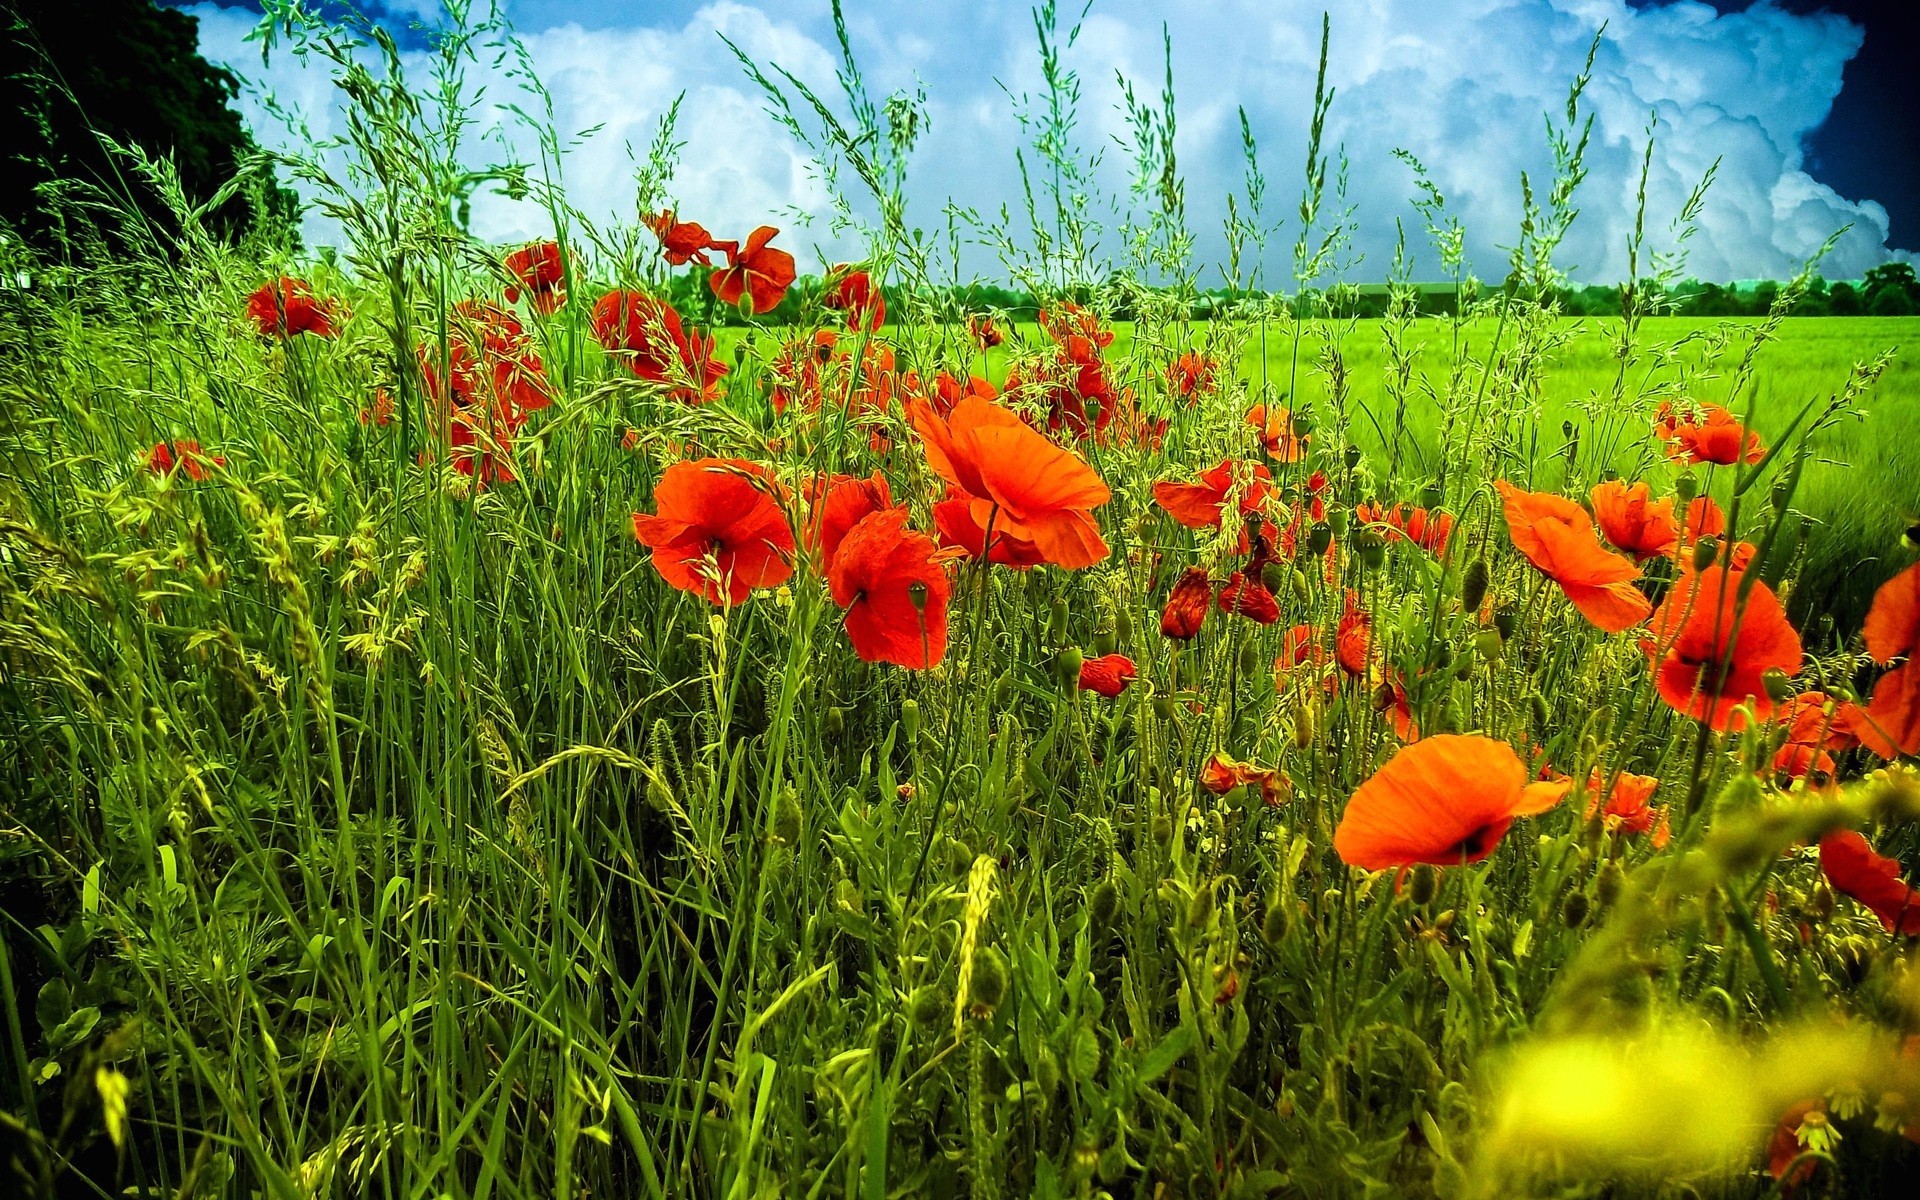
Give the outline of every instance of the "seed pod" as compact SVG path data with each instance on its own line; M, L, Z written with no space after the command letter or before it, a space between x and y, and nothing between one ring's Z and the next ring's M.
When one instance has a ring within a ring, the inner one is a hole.
M1510 640L1517 625L1518 617L1518 609L1509 605L1496 611L1494 621L1495 627L1498 631L1503 641Z
M1792 474L1784 474L1775 479L1770 489L1770 501L1776 512L1785 511L1789 505L1797 482Z
M1589 909L1589 901L1584 892L1572 892L1566 899L1562 907L1562 917L1568 928L1577 928L1585 922Z
M1490 662L1498 659L1503 651L1504 638L1496 627L1479 631L1475 636L1474 643L1475 651L1484 659Z
M1094 887L1088 899L1088 913L1090 930L1097 938L1106 936L1118 911L1120 899L1118 885L1109 877L1103 880Z
M1784 703L1794 695L1792 680L1785 671L1778 667L1770 667L1762 674L1762 684L1769 698L1776 703Z
M1823 922L1831 917L1835 906L1835 895L1825 882L1816 885L1809 898L1809 911L1815 919Z
M1305 413L1297 413L1293 415L1291 424L1293 432L1296 438L1304 439L1310 435L1314 427L1312 417Z
M1314 524L1309 532L1308 545L1310 552L1316 556L1324 555L1331 544L1333 539L1333 530L1327 522L1322 521Z
M1683 507L1691 502L1698 492L1698 482L1693 473L1689 472L1682 475L1675 480L1674 489L1677 505Z
M1377 569L1384 565L1386 556L1384 541L1376 535L1368 534L1361 539L1360 554L1362 564L1371 569Z
M1213 887L1209 884L1198 887L1188 905L1186 921L1189 927L1196 929L1204 927L1212 917L1215 907L1215 899Z
M1059 651L1056 657L1056 668L1061 681L1069 687L1077 685L1084 658L1082 651L1078 647L1068 646Z
M1350 512L1344 508L1335 508L1328 515L1326 522L1336 537L1344 537L1348 531L1350 520Z
M1477 559L1467 567L1463 580L1461 595L1461 606L1463 611L1471 612L1478 611L1484 599L1490 579L1489 570L1485 561Z
M1427 484L1420 492L1419 501L1420 507L1431 509L1437 508L1444 503L1444 491L1440 484L1436 482Z
M1423 906L1431 903L1437 891L1438 873L1431 865L1421 864L1414 869L1410 891L1410 896L1413 904Z
M1115 630L1110 626L1104 626L1095 630L1093 644L1096 656L1102 656L1113 653L1117 649L1118 639Z
M1175 711L1173 700L1169 695L1154 695L1153 700L1153 710L1156 716L1163 721L1172 719Z
M1718 539L1713 537L1701 537L1693 548L1692 563L1696 571L1703 571L1712 565L1718 556L1720 543Z
M1359 465L1363 456L1361 449L1356 445L1349 444L1346 448L1343 457L1344 465L1350 470Z
M1443 670L1453 663L1453 649L1450 643L1441 640L1435 646L1431 660L1435 667Z
M910 698L902 702L901 721L909 746L917 741L921 727L921 715L917 700Z

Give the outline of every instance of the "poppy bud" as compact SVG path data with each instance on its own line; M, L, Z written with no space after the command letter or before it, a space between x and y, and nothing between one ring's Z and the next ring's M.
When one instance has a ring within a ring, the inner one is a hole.
M1127 607L1121 606L1115 612L1115 630L1118 640L1121 644L1130 644L1132 640L1134 624L1131 612Z
M1082 651L1078 647L1068 646L1059 651L1056 657L1056 667L1061 680L1077 684L1084 659Z
M1461 604L1463 611L1472 612L1477 611L1484 600L1490 580L1489 570L1485 561L1477 559L1467 567L1462 583Z
M1693 548L1692 561L1695 571L1703 571L1712 565L1718 555L1719 547L1718 539L1711 537L1702 537Z
M1259 671L1260 663L1260 646L1256 640L1250 637L1243 640L1240 648L1238 666L1242 676L1251 677Z
M1263 941L1271 947L1277 947L1285 938L1288 927L1288 914L1284 903L1280 895L1275 895L1265 910L1260 927L1260 935Z
M1010 704L1013 696L1014 682L1012 671L1008 670L1002 673L995 682L993 690L993 698L996 709L1005 711Z
M1308 604L1311 599L1310 585L1305 572L1295 567L1291 572L1291 583L1295 600L1302 605Z
M1437 873L1431 865L1421 864L1414 868L1410 891L1410 898L1415 905L1425 906L1433 900L1437 890Z
M1308 538L1308 547L1311 553L1317 556L1324 554L1331 544L1333 537L1333 532L1329 524L1325 522L1316 522L1311 529Z
M1088 898L1088 914L1090 930L1097 936L1105 936L1110 929L1119 905L1119 891L1115 882L1109 877L1096 885Z
M1550 711L1544 699L1538 693L1534 693L1529 697L1532 716L1535 724L1544 728L1549 726L1550 716Z
M651 773L647 789L647 799L650 807L660 812L669 812L673 805L673 795L663 776L657 773Z
M951 1003L938 985L923 985L912 992L908 1001L908 1011L912 1022L922 1026L931 1026L941 1021L945 1015L951 1012Z
M1767 668L1762 677L1762 684L1769 698L1776 703L1784 703L1794 695L1793 685L1789 676L1784 670L1778 667Z
M790 784L781 788L775 815L774 836L778 841L789 846L797 845L800 840L803 823L803 813L795 788Z
M997 949L988 944L976 947L973 957L969 993L970 1011L977 1019L985 1019L991 1016L1004 998L1008 980L1006 962Z
M751 289L743 289L736 305L742 318L750 323L757 314ZM743 348L737 344L736 353L740 352Z
M1336 537L1345 537L1350 521L1350 514L1346 508L1336 508L1328 514L1327 520L1328 526Z
M1345 449L1343 460L1348 470L1356 467L1361 461L1363 456L1362 452L1358 446L1350 444Z
M1453 649L1450 643L1442 641L1437 643L1433 652L1431 661L1436 668L1443 669L1451 665L1453 658Z
M948 868L950 876L957 878L965 876L969 873L975 860L975 855L971 848L962 840L955 838L949 840L947 848L949 860Z
M1698 491L1698 481L1690 472L1681 476L1675 480L1675 496L1680 507L1691 503Z
M1292 417L1291 426L1296 439L1304 439L1309 436L1314 426L1310 416L1300 412Z
M1269 562L1262 568L1261 581L1270 592L1278 593L1288 581L1288 572L1279 562Z
M1823 882L1816 885L1809 898L1810 913L1818 920L1824 921L1832 916L1835 904L1834 892Z
M1187 923L1190 928L1198 929L1204 927L1212 917L1215 907L1215 899L1213 887L1209 884L1198 887L1192 897L1187 910Z
M1773 482L1770 491L1770 498L1773 508L1777 511L1783 511L1788 507L1795 489L1796 479L1791 475L1782 475Z
M1065 641L1069 628L1069 612L1065 597L1056 597L1050 606L1049 615L1049 631L1054 641Z
M1603 908L1610 907L1616 902L1624 882L1624 871L1617 861L1608 861L1601 869L1595 880L1595 896Z
M1567 897L1562 908L1562 917L1568 928L1577 928L1585 922L1589 908L1589 901L1584 893L1574 892Z
M1173 588L1162 614L1161 629L1164 636L1183 641L1195 637L1200 631L1212 602L1212 590L1210 578L1202 567L1188 567Z
M1156 842L1163 845L1171 840L1173 833L1172 820L1166 814L1157 814L1153 819L1151 828L1152 836Z
M902 703L901 722L907 741L910 746L917 741L921 726L921 715L917 700L910 698Z
M835 893L835 903L841 910L853 914L858 914L864 909L864 901L859 889L851 879L843 876L837 883Z
M1315 707L1311 701L1303 698L1295 706L1293 716L1293 739L1296 747L1304 750L1312 744L1316 735L1317 718Z
M1508 606L1495 611L1494 624L1503 642L1510 639L1517 625L1518 611L1516 607Z
M832 706L827 709L823 722L823 732L832 737L838 737L844 732L845 722L845 710L839 706Z

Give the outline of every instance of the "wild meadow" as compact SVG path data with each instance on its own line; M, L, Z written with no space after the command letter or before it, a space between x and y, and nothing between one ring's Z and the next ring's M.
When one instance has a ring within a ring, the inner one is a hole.
M1037 13L1045 93L1021 98L1023 212L917 211L904 200L920 111L913 95L871 96L849 51L832 95L765 63L741 62L838 197L822 222L863 241L858 262L798 263L794 228L709 229L670 201L680 147L670 115L637 160L637 211L617 226L569 207L558 134L541 162L474 172L479 64L517 61L510 33L481 19L448 25L422 78L379 31L276 2L263 29L338 83L344 138L277 164L341 231L324 254L210 237L163 160L129 157L131 184L177 200L170 224L129 219L111 258L10 259L0 301L0 1193L23 1196L304 1197L1726 1197L1891 1195L1920 1168L1920 837L1920 585L1913 319L1787 318L1816 261L1763 319L1678 321L1660 310L1709 181L1681 213L1642 212L1616 318L1565 319L1555 251L1584 199L1582 80L1546 123L1554 177L1531 179L1505 282L1475 281L1443 193L1410 161L1408 230L1449 277L1457 312L1417 316L1404 255L1382 320L1340 316L1353 262L1324 66L1305 146L1256 146L1226 216L1231 262L1197 263L1177 164L1172 81L1128 92L1136 187L1094 202L1059 13ZM465 228L476 178L542 206L551 233L527 245L487 245ZM963 244L1039 299L1039 319L967 305ZM522 69L514 112L538 128L541 84ZM1237 299L1195 320L1202 278Z

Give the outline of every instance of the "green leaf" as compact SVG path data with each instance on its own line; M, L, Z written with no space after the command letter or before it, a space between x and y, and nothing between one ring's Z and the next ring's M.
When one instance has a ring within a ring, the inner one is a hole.
M1136 1071L1136 1082L1140 1084L1150 1083L1169 1072L1192 1046L1193 1034L1191 1027L1182 1025L1171 1032L1156 1045L1140 1062Z

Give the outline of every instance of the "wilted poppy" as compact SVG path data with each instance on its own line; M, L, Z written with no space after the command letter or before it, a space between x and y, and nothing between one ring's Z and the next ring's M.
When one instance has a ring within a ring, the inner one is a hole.
M1177 640L1189 640L1199 634L1213 602L1212 584L1208 572L1201 567L1187 567L1173 587L1161 617L1161 630L1164 636Z
M660 239L666 261L673 266L684 265L690 261L708 265L710 261L705 251L717 247L707 230L697 223L685 223L677 221L672 210L664 210L657 215L644 218L646 225Z
M1257 788L1263 803L1270 807L1277 807L1291 795L1292 783L1285 774L1274 768L1263 768L1251 763L1236 760L1216 751L1201 769L1199 781L1206 790L1217 795L1225 795L1236 787Z
M886 309L884 297L879 288L874 285L868 271L851 269L841 266L834 269L837 278L830 277L831 286L821 301L826 307L846 311L848 328L855 331L876 331L885 323Z
M551 314L566 302L564 261L558 242L548 241L532 244L509 253L504 260L504 268L517 282L505 288L505 297L509 303L516 302L524 289L530 304L536 311Z
M1153 489L1155 502L1181 524L1191 528L1220 527L1227 498L1238 488L1237 511L1249 515L1255 513L1272 493L1271 474L1263 464L1237 464L1235 460L1228 459L1202 473L1197 483L1182 483L1164 480L1155 483Z
M847 609L846 627L855 652L866 662L889 662L916 670L936 666L945 655L950 584L935 544L927 535L907 528L908 510L900 506L868 514L849 530L832 556L827 578L834 601Z
M1759 462L1766 454L1759 435L1746 430L1730 410L1722 406L1709 404L1700 406L1698 414L1691 418L1678 416L1669 404L1663 403L1655 429L1665 444L1669 458L1693 464L1712 463L1722 465Z
M1595 522L1608 542L1642 562L1672 553L1677 545L1679 534L1673 511L1673 497L1652 498L1648 483L1611 480L1596 485L1590 494Z
M710 275L710 284L715 294L724 304L738 305L745 294L755 315L764 314L776 307L796 277L795 264L791 254L767 244L779 233L775 227L763 226L753 231L743 247L731 241L713 243L714 247L724 251L728 265L717 269Z
M1387 506L1376 503L1363 503L1355 508L1355 517L1360 523L1385 527L1385 536L1388 541L1408 541L1437 557L1444 556L1453 525L1453 518L1445 513L1406 504Z
M1295 432L1293 416L1288 408L1258 404L1249 409L1245 417L1246 422L1260 430L1263 443L1271 457L1283 463L1297 462L1303 459L1310 437Z
M1124 654L1113 653L1101 656L1083 659L1078 678L1079 690L1093 691L1108 698L1117 698L1137 676L1137 669L1133 661Z
M1765 673L1776 668L1791 675L1801 669L1802 643L1772 591L1763 582L1753 581L1741 612L1742 573L1714 566L1677 580L1651 621L1650 636L1641 643L1652 663L1657 691L1669 706L1718 730L1728 729L1739 706L1750 702L1758 718L1767 719L1775 706L1764 684Z
M248 296L247 313L263 337L289 338L306 332L325 339L335 336L333 304L314 297L310 284L297 278L283 276L262 286Z
M1820 863L1823 872L1834 889L1856 900L1875 914L1889 933L1920 934L1920 893L1901 879L1899 861L1876 853L1866 838L1857 831L1847 830L1828 834L1819 844Z
M1084 459L1054 444L1002 406L969 395L944 419L922 400L909 401L907 413L922 439L928 462L935 472L969 499L972 521L982 532L982 540L1007 536L1033 545L1050 563L1069 568L1090 566L1107 558L1108 550L1091 511L1110 500L1110 490Z
M1258 579L1250 578L1241 572L1233 572L1221 590L1218 601L1221 611L1240 615L1260 625L1271 625L1279 619L1279 610L1276 598Z
M1476 735L1440 734L1404 746L1353 793L1334 834L1334 848L1344 862L1370 871L1425 863L1440 866L1479 862L1491 854L1516 817L1546 811L1564 797L1565 787L1528 783L1528 770L1507 743Z
M1904 654L1907 660L1883 675L1878 681L1856 731L1862 743L1879 756L1890 759L1899 754L1920 755L1920 562L1905 569L1877 590L1864 627L1866 648L1875 661L1885 664Z
M638 379L667 386L670 397L692 404L704 403L717 398L718 381L729 369L712 356L713 342L697 333L688 334L678 313L670 305L635 291L617 290L604 294L595 305L591 323L597 340L609 351L621 358Z
M793 573L789 559L796 545L784 514L767 489L773 485L765 470L756 464L738 459L708 458L669 465L654 492L655 513L634 513L635 537L653 550L652 562L669 585L699 595L715 604L740 605L754 588L776 587Z
M1646 619L1652 604L1634 585L1640 570L1631 562L1602 548L1589 515L1575 502L1556 495L1524 491L1502 480L1496 481L1515 548L1560 587L1577 609L1591 622L1609 634L1623 631Z

